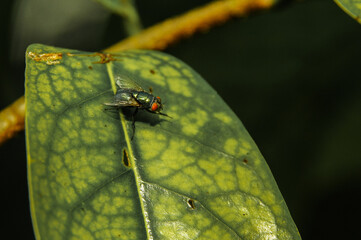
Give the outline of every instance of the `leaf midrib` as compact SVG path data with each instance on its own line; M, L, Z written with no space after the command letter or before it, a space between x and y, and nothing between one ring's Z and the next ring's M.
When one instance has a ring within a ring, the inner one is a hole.
M142 189L141 191L142 180L140 176L140 174L136 164L131 143L131 139L128 133L127 129L127 125L125 117L121 110L120 112L119 110L120 121L124 132L125 140L127 146L126 147L128 150L128 154L130 161L134 174L137 191L139 195L139 199L144 222L147 234L147 239L153 239L151 232L151 229L149 223L150 221L148 216L146 213L146 209L144 201L141 199L144 199L144 194ZM113 66L113 62L108 62L110 63L106 63L106 66L112 88L114 95L116 94L117 89L114 77Z

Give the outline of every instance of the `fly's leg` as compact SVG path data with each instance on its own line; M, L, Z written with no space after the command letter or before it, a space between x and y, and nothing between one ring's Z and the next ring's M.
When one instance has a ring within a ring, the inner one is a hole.
M135 132L135 117L138 111L138 108L135 108L135 110L132 115L132 131L133 129L131 140L133 140Z
M151 87L149 87L149 91L152 95L153 92L153 88Z
M159 112L158 114L163 115L161 116L165 116L171 118L172 118L172 117L164 113Z
M120 107L119 109L119 106L115 106L104 104L105 106L109 106L102 109L105 111L115 112L119 111Z
M144 109L150 113L155 114L157 114L171 118L172 118L172 117L164 113L151 111L147 109Z

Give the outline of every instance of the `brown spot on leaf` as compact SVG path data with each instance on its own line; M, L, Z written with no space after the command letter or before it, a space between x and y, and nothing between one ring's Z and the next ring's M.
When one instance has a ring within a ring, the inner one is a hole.
M123 156L122 160L123 164L127 167L130 167L131 166L129 156L128 158L128 154L125 148L123 151Z
M188 206L193 209L195 209L195 201L194 200L189 198L187 201Z
M96 53L94 54L100 57L100 61L96 62L93 63L101 63L99 64L109 63L109 62L117 60L117 59L114 58L112 54L106 53Z
M44 62L48 65L50 65L59 64L61 59L62 59L63 55L62 53L45 53L39 54L32 52L28 52L28 57L35 61L40 62Z
M100 60L98 61L92 62L95 64L103 64L108 63L112 61L120 61L122 60L116 57L120 55L107 53L95 52L97 53L87 54L83 54L67 53L67 56L71 57L78 56L95 57L100 57Z

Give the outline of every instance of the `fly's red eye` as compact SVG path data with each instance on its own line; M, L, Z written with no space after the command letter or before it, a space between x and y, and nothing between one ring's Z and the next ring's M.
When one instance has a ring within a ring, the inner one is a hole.
M157 103L153 103L151 109L152 111L156 111L158 108L158 104Z

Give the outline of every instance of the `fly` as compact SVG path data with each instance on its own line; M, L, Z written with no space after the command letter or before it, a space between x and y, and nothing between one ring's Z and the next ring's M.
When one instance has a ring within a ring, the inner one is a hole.
M157 97L152 94L152 90L153 89L149 88L149 92L145 91L143 88L133 81L123 76L116 79L117 91L114 97L113 102L109 103L104 103L104 105L116 108L117 109L129 107L134 107L135 110L132 116L132 122L133 134L131 139L133 139L135 130L135 117L139 109L142 109L154 114L158 114L172 118L166 114L161 112L163 105L161 101L161 98L157 96Z

